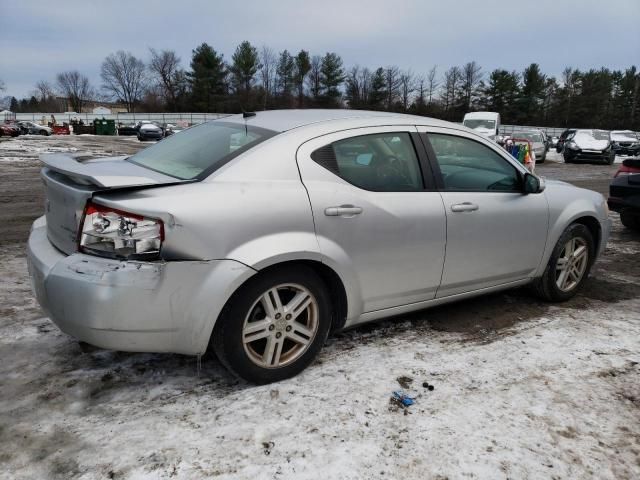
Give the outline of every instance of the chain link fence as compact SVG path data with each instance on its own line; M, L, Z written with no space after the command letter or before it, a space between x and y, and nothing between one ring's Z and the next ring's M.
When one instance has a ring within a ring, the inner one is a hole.
M227 116L230 114L210 113L116 113L103 115L88 113L77 114L69 113L18 113L16 114L5 114L4 120L29 121L46 125L54 115L57 124L69 123L73 120L81 120L85 124L91 123L96 119L115 120L117 126L130 125L142 121L152 121L164 124L177 124L185 122L191 125L198 124ZM518 132L535 129L544 131L549 136L559 136L566 129L562 127L547 127L512 125L501 125L500 133L504 135L511 135Z
M208 121L228 116L228 114L211 113L122 113L102 114L84 113L80 114L72 113L27 113L5 114L4 120L29 121L45 125L51 121L53 115L57 124L69 123L73 120L80 120L85 124L91 123L96 119L114 120L117 125L127 125L134 124L140 121L152 121L164 124L175 124L185 122L190 125L199 124Z

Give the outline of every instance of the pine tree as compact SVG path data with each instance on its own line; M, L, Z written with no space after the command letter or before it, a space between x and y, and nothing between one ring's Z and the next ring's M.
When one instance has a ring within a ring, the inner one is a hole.
M344 78L343 61L336 53L329 52L322 58L320 84L322 92L321 99L324 106L336 107L340 105L340 96L341 98L340 86L343 82Z
M291 93L294 86L294 80L296 64L294 59L287 50L280 53L276 71L278 88L280 96L281 96L283 105L290 106L291 102Z
M247 105L253 84L255 75L260 67L259 57L257 49L251 45L248 41L243 41L236 49L232 57L232 62L230 69L232 75L234 88L236 93L241 96L245 104L245 109L250 107Z
M519 119L522 124L538 124L542 121L541 107L543 103L545 94L546 76L542 74L538 64L533 63L525 69L522 76L522 87L518 101Z
M191 104L195 111L205 111L210 112L214 110L225 111L222 102L223 98L227 91L226 78L227 73L225 67L222 54L218 55L214 49L205 42L192 51L192 59L190 65L191 71L187 73L187 77L191 86Z
M370 109L377 110L384 108L384 101L386 96L385 85L386 87L385 72L385 68L379 67L372 75L370 91L368 97L367 104Z
M294 80L297 91L298 99L298 107L301 108L304 103L304 81L311 69L311 62L308 51L302 50L295 56L295 67L296 67Z
M497 69L492 71L489 77L488 84L482 89L483 95L482 105L486 110L491 111L500 112L503 123L512 123L516 121L516 103L519 93L519 75L515 72L509 72L505 70Z

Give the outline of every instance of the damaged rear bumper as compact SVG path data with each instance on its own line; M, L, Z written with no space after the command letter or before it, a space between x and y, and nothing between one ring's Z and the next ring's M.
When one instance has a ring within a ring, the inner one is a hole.
M205 351L216 320L223 306L234 291L247 279L255 273L253 269L233 260L187 261L175 262L138 262L107 259L78 253L68 256L56 249L48 240L45 221L42 217L35 222L28 243L28 263L32 285L38 301L51 320L64 332L80 340L99 347L117 350L141 352L170 352L188 354L201 354Z

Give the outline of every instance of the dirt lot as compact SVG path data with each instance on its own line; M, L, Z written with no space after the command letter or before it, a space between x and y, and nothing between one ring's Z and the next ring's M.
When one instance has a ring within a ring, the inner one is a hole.
M352 330L332 337L317 362L300 376L271 386L255 387L234 380L210 357L198 375L195 359L177 355L132 354L83 348L43 317L30 291L24 250L30 223L41 213L43 201L36 154L46 151L128 154L142 147L134 138L84 137L24 137L0 142L0 342L0 478L320 478L492 478L623 479L640 478L640 236L624 230L615 214L613 234L604 256L597 262L583 292L570 302L556 305L543 304L522 289L429 310ZM571 165L550 161L538 167L539 174L605 193L616 166ZM416 404L404 410L389 400L393 391L402 388L416 396Z

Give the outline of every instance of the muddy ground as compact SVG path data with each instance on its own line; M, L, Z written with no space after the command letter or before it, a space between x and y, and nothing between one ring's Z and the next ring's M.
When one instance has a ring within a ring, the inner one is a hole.
M30 291L24 250L30 223L42 212L43 198L36 157L45 150L94 154L130 154L144 146L132 138L74 136L70 137L24 137L0 142L0 462L0 478L317 478L509 478L640 478L640 236L623 228L613 213L613 233L605 253L598 261L581 294L560 306L542 303L523 289L488 296L367 325L332 337L316 363L297 378L266 387L252 387L230 377L213 358L206 358L199 376L193 358L176 355L133 354L82 348L44 317ZM548 160L536 173L605 193L617 166L566 164ZM400 387L413 392L417 404L406 409L389 404L390 393ZM433 392L423 387L425 382L436 386Z

